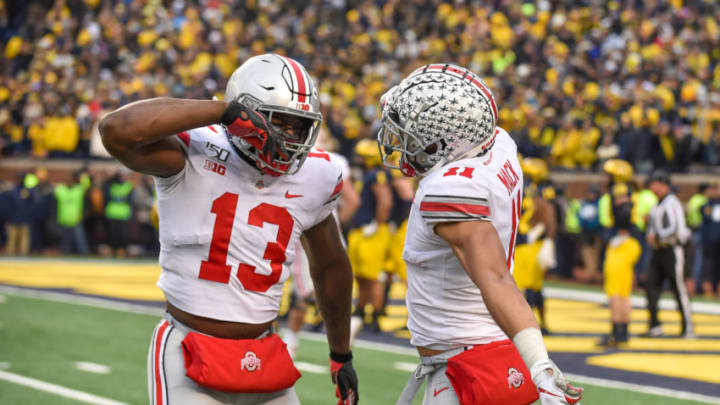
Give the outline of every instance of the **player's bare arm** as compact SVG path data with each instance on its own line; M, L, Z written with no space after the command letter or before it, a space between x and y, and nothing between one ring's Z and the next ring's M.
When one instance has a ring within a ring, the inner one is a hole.
M376 198L376 220L378 224L387 222L389 219L392 207L392 192L389 185L387 183L383 184L377 183L372 185L372 190Z
M507 268L504 251L501 243L492 223L484 221L468 221L443 223L436 225L435 232L448 242L473 282L480 288L483 299L491 315L503 331L512 339L531 372L534 381L539 388L541 403L546 404L573 404L578 402L582 393L582 389L571 386L554 363L549 358L540 333L539 326L529 306L515 284L510 272ZM564 399L547 393L550 387L558 387L563 391Z
M513 277L507 268L505 254L503 247L492 223L485 221L467 221L465 222L452 222L438 224L435 228L435 232L449 243L458 258L472 280L480 289L484 301L493 317L502 330L511 338L518 332L529 327L539 328L535 317L523 296L516 286Z
M349 323L351 308L351 295L353 279L351 267L340 238L334 217L331 215L314 227L304 232L303 237L303 245L308 255L311 275L313 279L319 307L326 325L329 344L331 351L339 353L349 353Z
M393 186L396 191L401 199L407 201L412 201L414 197L415 192L413 182L410 178L404 177L395 177L392 181Z
M185 157L179 144L168 136L191 129L219 123L227 106L226 102L213 100L198 100L163 98L155 98L131 103L112 112L103 118L99 127L103 142L109 153L129 168L142 173L163 177L174 175L183 169L185 162Z
M339 207L338 218L341 224L348 224L360 206L361 202L359 193L355 188L352 181L345 181L341 192L342 194L342 202Z
M557 232L557 226L556 213L551 203L541 196L536 196L534 200L537 211L538 221L545 225L545 235L547 238L554 239Z
M331 214L324 220L312 228L304 232L302 239L303 247L307 253L310 265L310 272L313 279L318 305L326 326L331 360L330 364L332 381L337 385L342 404L353 405L359 400L357 375L352 367L352 355L349 347L351 302L353 276L348 257L342 244L334 216Z

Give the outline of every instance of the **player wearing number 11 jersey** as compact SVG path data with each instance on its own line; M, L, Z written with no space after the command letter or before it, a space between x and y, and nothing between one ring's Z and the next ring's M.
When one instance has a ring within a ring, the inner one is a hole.
M405 175L422 177L411 208L403 256L407 266L408 286L407 301L411 342L416 347L422 360L397 403L410 405L423 380L427 379L424 404L491 404L518 405L533 403L539 396L543 405L576 404L583 390L571 386L548 356L537 322L512 277L514 247L522 200L522 176L515 143L505 131L496 127L497 107L490 89L474 74L465 68L448 64L431 64L418 69L384 95L381 101L383 127L377 137L385 165L400 169ZM397 156L399 165L391 165Z
M327 328L332 376L343 404L357 403L357 378L352 367L349 345L349 326L352 274L332 213L343 185L341 171L327 153L312 149L321 121L317 92L306 70L297 61L274 54L253 57L235 71L228 82L224 101L153 99L133 103L110 114L100 124L106 148L127 167L154 176L157 188L160 232L162 272L158 284L167 299L167 315L154 332L148 359L148 382L151 405L279 404L300 403L292 387L299 376L281 339L272 333L271 325L277 314L284 284L297 253L298 240L302 240L307 252L318 301Z

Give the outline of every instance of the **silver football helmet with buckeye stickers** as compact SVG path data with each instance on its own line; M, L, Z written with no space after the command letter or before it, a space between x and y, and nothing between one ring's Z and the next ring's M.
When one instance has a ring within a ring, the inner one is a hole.
M388 167L400 169L406 176L421 176L452 161L483 154L493 146L496 137L497 107L492 92L478 76L465 68L450 64L430 64L416 70L381 97L382 125L377 138L384 164Z
M265 54L250 58L233 72L227 84L224 98L226 102L236 101L264 115L270 129L268 136L257 143L246 137L230 136L230 140L237 149L255 161L259 169L271 175L293 174L300 168L315 142L322 122L317 89L306 69L298 62L290 58L276 54ZM284 126L273 123L273 118L282 118L283 123L290 123L294 130L290 131L283 130Z

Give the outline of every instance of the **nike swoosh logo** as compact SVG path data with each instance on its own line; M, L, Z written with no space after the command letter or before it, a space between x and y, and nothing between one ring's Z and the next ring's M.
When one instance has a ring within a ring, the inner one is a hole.
M301 197L304 195L298 194L290 194L287 190L284 197L288 199Z
M449 387L447 386L438 390L434 390L434 392L433 397L437 397L437 395L438 395L444 391L449 389Z

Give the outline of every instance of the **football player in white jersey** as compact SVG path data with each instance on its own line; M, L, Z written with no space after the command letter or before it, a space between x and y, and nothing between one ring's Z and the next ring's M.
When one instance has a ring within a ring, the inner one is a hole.
M385 94L381 100L383 129L378 133L378 141L385 164L389 167L399 153L398 167L405 175L422 177L411 209L403 257L407 265L408 284L407 301L411 339L421 357L421 363L401 395L398 404L410 404L423 381L427 379L424 404L528 404L540 397L543 404L577 404L583 389L571 386L556 365L550 360L534 315L512 279L513 249L520 213L522 194L522 176L515 143L503 129L496 127L497 108L491 91L476 75L464 68L449 64L431 64L418 69Z
M278 311L284 282L289 276L289 267L295 259L298 240L302 240L308 254L319 307L326 323L332 379L343 404L357 403L357 377L352 366L349 343L352 273L332 212L342 189L341 172L325 153L311 150L322 119L315 85L304 67L294 60L272 53L249 58L229 79L223 101L158 98L131 103L106 116L99 126L107 150L128 168L155 176L158 200L162 271L158 284L167 299L166 317L155 329L148 358L148 386L152 405L279 404L299 404L293 385L299 376L281 339L270 330Z

